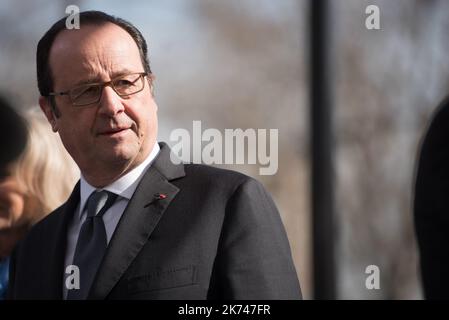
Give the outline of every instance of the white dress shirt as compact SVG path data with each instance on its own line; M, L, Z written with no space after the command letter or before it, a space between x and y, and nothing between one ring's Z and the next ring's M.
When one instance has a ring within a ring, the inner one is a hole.
M118 195L117 199L111 207L104 213L103 218L105 226L108 245L110 241L118 223L123 213L143 176L156 157L160 150L158 143L156 142L150 154L142 163L132 170L109 185L101 189L97 189L89 184L81 173L80 184L80 202L71 222L68 227L67 240L67 245L64 268L63 287L63 296L66 300L68 290L65 284L66 275L65 270L67 266L72 265L77 242L81 227L87 216L87 209L86 202L92 192L97 191L106 190Z

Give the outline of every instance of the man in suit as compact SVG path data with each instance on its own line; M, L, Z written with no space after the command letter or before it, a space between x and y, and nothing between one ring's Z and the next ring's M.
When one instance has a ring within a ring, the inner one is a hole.
M157 106L152 93L152 76L147 57L146 43L139 31L127 21L99 12L94 11L80 13L81 29L66 30L64 18L57 22L39 42L37 52L38 83L41 96L39 103L54 131L58 132L66 148L80 168L82 176L67 202L34 227L12 256L8 297L12 299L289 299L301 299L301 293L286 234L274 203L260 183L242 174L201 165L172 163L168 145L157 142Z
M449 146L448 142L449 132L449 98L446 98L437 109L422 142L417 169L414 199L414 209L415 227L420 257L421 274L425 299L449 299L449 279L447 275L449 268L449 209L448 203L449 185Z

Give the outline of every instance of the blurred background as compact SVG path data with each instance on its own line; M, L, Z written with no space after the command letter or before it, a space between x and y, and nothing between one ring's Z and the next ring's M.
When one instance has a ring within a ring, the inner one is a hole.
M35 67L35 51L38 40L56 20L66 15L65 8L71 4L78 5L81 11L95 9L127 19L140 29L148 42L151 67L156 76L155 93L159 107L160 141L169 142L170 131L180 127L192 131L192 120L201 120L203 128L216 128L223 132L225 128L279 129L279 166L276 175L259 176L259 165L235 165L230 168L250 175L261 181L271 193L279 209L288 235L305 299L313 299L313 271L310 154L310 43L317 34L309 27L310 9L308 0L214 0L128 1L112 0L28 1L0 0L0 91L20 109L36 108L38 96ZM420 140L433 111L449 91L449 33L449 2L445 0L332 0L328 11L331 41L327 44L332 72L329 76L332 88L332 133L335 212L335 233L326 239L335 251L335 299L422 299L411 209L415 163ZM380 290L368 290L365 286L365 267L376 264L380 270ZM369 4L380 7L380 30L367 30L365 9Z

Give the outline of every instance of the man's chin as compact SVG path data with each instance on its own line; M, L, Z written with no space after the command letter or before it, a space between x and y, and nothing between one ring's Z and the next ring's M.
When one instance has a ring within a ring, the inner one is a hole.
M126 164L133 161L136 157L137 152L136 152L128 145L129 146L123 145L121 144L120 146L116 146L113 148L105 148L103 153L102 151L101 156L101 157L105 162L121 164L127 165Z

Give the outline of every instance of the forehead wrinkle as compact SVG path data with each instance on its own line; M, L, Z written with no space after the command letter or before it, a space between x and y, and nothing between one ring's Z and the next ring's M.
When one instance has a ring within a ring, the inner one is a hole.
M64 86L73 84L77 82L93 80L105 81L109 78L128 70L132 72L140 72L144 69L142 63L139 50L133 38L124 30L114 25L109 25L109 27L116 28L112 37L111 33L104 35L99 39L95 37L102 32L102 27L95 29L91 29L87 34L62 32L56 39L50 54L51 63L52 67L56 61L58 66L58 70L64 70L68 71L61 80Z
M81 50L80 54L84 62L90 67L87 69L100 73L103 71L107 74L114 72L115 68L124 69L133 69L132 63L130 58L131 54L137 54L139 58L139 65L140 63L140 57L137 46L135 49L129 42L128 39L118 39L113 43L92 43Z

